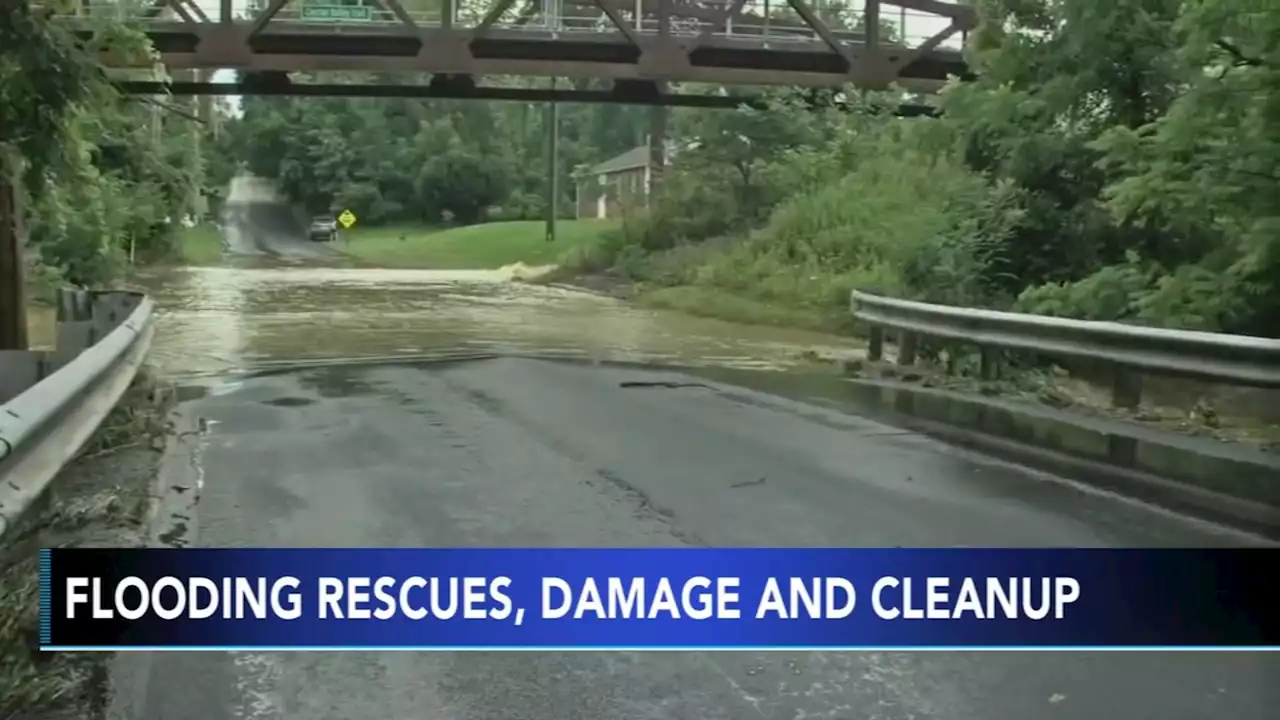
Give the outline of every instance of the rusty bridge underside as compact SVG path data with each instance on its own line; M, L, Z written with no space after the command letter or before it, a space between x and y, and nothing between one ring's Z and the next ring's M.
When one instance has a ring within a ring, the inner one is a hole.
M93 16L112 13L142 27L169 71L234 69L253 81L239 84L236 93L288 94L287 73L329 71L430 74L434 79L418 94L448 97L483 97L485 77L530 76L567 79L567 89L544 91L564 100L586 92L585 100L684 105L664 96L681 83L884 88L894 84L928 92L950 77L969 75L959 48L942 46L972 29L977 21L970 6L938 0L847 0L854 8L811 0L317 0L273 0L248 12L234 13L231 0L147 0L125 11L128 0L84 0L76 17L67 18L86 36ZM183 95L221 92L216 84L184 82L178 85ZM932 32L913 42L906 31L908 13ZM139 92L154 90L153 83L125 83ZM119 60L107 57L108 66L119 67ZM211 13L202 8L216 5L220 12Z

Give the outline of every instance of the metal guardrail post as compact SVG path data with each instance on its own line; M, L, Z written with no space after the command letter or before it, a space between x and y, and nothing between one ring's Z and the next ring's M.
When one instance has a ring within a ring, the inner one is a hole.
M1002 356L1010 352L1033 353L1040 356L1092 361L1112 368L1112 403L1119 408L1137 408L1142 398L1143 375L1152 373L1219 383L1262 388L1280 388L1280 339L1146 327L1112 322L1088 321L924 303L878 296L854 290L850 296L853 315L872 326L868 359L881 360L885 331L896 331L900 340L898 365L914 364L920 337L977 345L981 354L980 374L985 381L999 378Z
M61 323L86 321L91 319L92 308L88 293L82 290L71 288L59 289L57 304L57 321Z
M899 350L897 364L905 366L915 365L917 353L918 336L915 332L904 331L900 331Z
M984 346L980 348L980 379L990 381L998 380L1001 376L1000 355L998 349L992 347Z
M1115 366L1112 382L1112 403L1114 407L1129 410L1137 409L1141 401L1143 380L1142 374L1124 366Z
M92 316L92 297L88 292L78 289L68 288L59 290L57 301L57 324L54 354L56 366L61 367L70 361L84 349L95 344L100 336L96 333Z
M877 325L871 325L869 332L869 340L867 357L869 361L877 362L883 359L883 349L884 331L882 327Z

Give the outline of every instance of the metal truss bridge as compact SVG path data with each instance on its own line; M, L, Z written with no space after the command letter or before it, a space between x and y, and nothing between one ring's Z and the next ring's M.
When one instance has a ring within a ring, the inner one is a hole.
M523 99L607 101L670 105L663 99L672 84L883 88L896 83L913 90L929 92L951 76L969 75L960 50L965 33L977 24L973 9L962 3L932 0L667 0L84 0L65 20L86 36L95 16L120 18L146 32L166 68L208 79L210 71L232 69L252 80L239 83L177 82L169 89L176 94L386 94ZM383 83L358 93L359 86L292 86L286 73L324 71L431 74L431 84L416 87ZM482 86L494 76L529 76L568 79L570 87L562 90ZM156 83L132 82L135 92L153 92ZM613 81L611 90L599 90L599 79Z

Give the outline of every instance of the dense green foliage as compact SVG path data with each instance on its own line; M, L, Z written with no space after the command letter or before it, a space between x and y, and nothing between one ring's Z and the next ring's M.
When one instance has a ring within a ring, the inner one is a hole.
M969 56L981 79L949 88L942 96L943 119L902 119L871 108L878 96L856 95L864 108L846 112L804 110L783 92L769 111L673 111L669 126L676 158L648 209L632 207L622 228L566 260L583 269L617 267L639 280L662 286L701 286L772 304L819 309L842 307L852 286L921 299L1089 318L1276 335L1280 330L1280 169L1280 6L1273 0L980 0L981 28L970 37ZM462 220L538 218L545 195L546 111L524 104L426 103L403 100L255 100L236 129L238 152L256 172L280 177L287 191L316 210L356 205L367 222ZM561 205L571 207L570 167L600 161L645 141L649 109L564 105Z
M199 153L199 127L190 119L174 113L168 100L122 97L113 89L92 53L104 50L145 60L152 52L144 36L109 21L102 21L88 47L78 47L72 36L47 20L28 0L13 0L0 13L0 155L0 171L23 190L25 224L32 264L46 281L82 284L102 283L117 277L129 261L164 256L172 251L177 227L184 216L195 211L203 165Z
M566 260L585 269L615 267L650 285L702 287L778 305L819 309L841 308L851 286L877 289L907 297L1071 316L1275 335L1280 331L1280 93L1280 6L1273 0L977 0L983 24L970 38L969 56L981 79L942 93L943 119L902 119L878 110L886 98L852 92L854 111L801 109L785 91L767 111L674 110L668 124L674 160L649 208L628 208L624 226ZM368 225L534 219L545 212L548 108L531 104L330 98L244 98L242 116L213 138L179 115L113 94L91 61L33 15L26 1L7 4L0 36L0 157L8 174L24 178L32 243L45 263L75 282L99 281L134 251L161 256L172 249L174 220L195 209L194 190L221 188L240 168L279 179L285 192L315 213L349 207ZM646 141L652 109L606 105L561 105L559 210L572 215L573 167L602 161ZM144 40L105 25L99 42L123 52L146 52Z
M468 224L485 219L526 219L544 215L548 170L547 156L548 116L545 108L534 104L399 99L247 97L243 102L243 117L235 124L232 153L253 173L278 179L283 190L313 213L353 208L364 224L455 221ZM576 164L593 164L644 143L648 120L645 110L615 106L564 105L560 113L561 212L571 212L573 186L570 176ZM394 76L376 79L387 84L404 81Z
M1271 335L1280 334L1280 5L1272 0L983 0L983 25L969 51L981 80L952 87L942 96L943 120L907 120L867 112L813 115L801 126L785 103L765 113L703 114L696 130L704 145L681 155L660 197L582 265L620 264L636 278L668 286L706 286L789 306L839 307L853 286L926 300L1017 309L1039 313ZM723 137L756 152L749 160L725 158Z

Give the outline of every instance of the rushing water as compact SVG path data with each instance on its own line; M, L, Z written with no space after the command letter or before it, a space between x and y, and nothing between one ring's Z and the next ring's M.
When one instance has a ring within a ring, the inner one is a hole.
M187 268L152 272L140 278L159 304L159 324L150 362L164 375L219 373L280 361L426 355L461 352L507 352L544 353L601 359L744 368L786 368L806 364L814 353L829 358L861 354L853 340L802 331L745 325L635 307L617 299L572 289L512 282L502 272L369 269L290 264L264 259L237 266Z
M822 334L731 323L636 307L595 293L510 281L503 273L480 270L400 270L284 264L263 259L252 265L176 269L144 275L140 278L159 304L159 324L151 361L163 375L221 373L277 361L429 355L441 352L523 352L692 365L719 365L734 368L783 368L804 364L814 355L838 357L860 354L856 342Z

